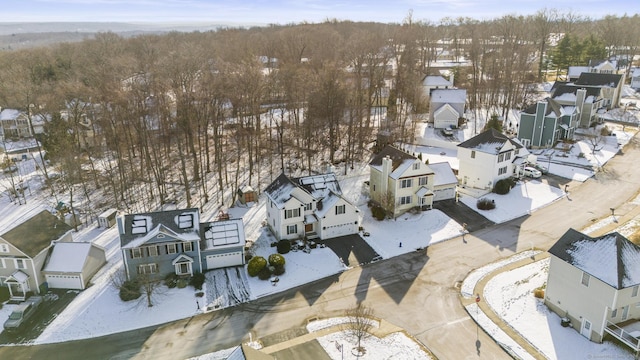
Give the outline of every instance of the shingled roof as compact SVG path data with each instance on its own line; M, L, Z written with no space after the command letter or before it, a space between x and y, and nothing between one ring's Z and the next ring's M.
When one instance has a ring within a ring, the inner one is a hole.
M125 215L123 223L124 233L120 234L121 247L136 247L156 236L161 232L169 235L173 237L191 240L199 240L199 208L191 208L189 209L183 209ZM192 215L190 219L187 215Z
M458 147L460 147L477 150L483 152L497 154L499 149L506 143L509 142L514 145L517 149L524 148L522 144L516 140L509 138L504 134L492 128L491 128L459 144Z
M604 86L617 87L623 76L619 74L611 74L597 73L583 72L575 82L575 85L592 86Z
M0 236L2 238L29 256L34 257L44 249L50 246L52 241L60 239L64 235L72 229L71 227L48 211L44 210Z
M617 232L610 233L599 237L592 238L574 229L570 229L549 249L549 253L617 289L627 288L640 284L640 247L636 245Z

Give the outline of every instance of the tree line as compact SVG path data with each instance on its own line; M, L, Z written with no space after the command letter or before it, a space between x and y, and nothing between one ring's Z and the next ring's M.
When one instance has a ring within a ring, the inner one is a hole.
M562 33L574 44L595 44L597 55L636 55L640 38L639 15L592 20L575 14L544 9L531 16L510 15L483 21L466 18L446 18L437 23L415 20L412 12L399 24L361 23L330 20L316 24L296 24L249 28L226 28L215 31L124 37L104 32L78 43L64 43L49 47L0 52L0 106L50 118L40 140L50 162L42 166L43 175L53 194L67 193L73 205L74 193L80 191L90 203L97 189L111 196L110 204L94 204L93 208L112 206L133 211L151 211L166 203L183 199L186 207L203 206L212 201L219 206L229 206L235 199L235 191L225 192L246 183L260 189L283 171L294 175L322 171L317 164L338 165L346 170L369 157L370 146L381 123L393 129L399 141L411 142L428 106L421 79L440 70L437 60L448 54L455 86L468 90L468 110L502 113L528 105L534 97L532 84L545 79L546 70L567 64L549 42L553 33Z

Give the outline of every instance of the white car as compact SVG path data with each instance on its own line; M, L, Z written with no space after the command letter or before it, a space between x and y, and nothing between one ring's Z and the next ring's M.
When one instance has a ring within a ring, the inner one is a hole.
M526 176L533 178L540 178L542 175L542 173L538 170L532 167L525 167L523 170L523 175Z

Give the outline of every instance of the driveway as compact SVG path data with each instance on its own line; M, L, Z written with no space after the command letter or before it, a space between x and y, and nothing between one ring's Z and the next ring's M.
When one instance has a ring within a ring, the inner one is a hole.
M323 243L328 247L348 266L352 266L363 265L379 259L381 258L368 243L361 238L359 234L354 234L321 241L319 243Z
M494 225L494 223L467 206L462 202L457 202L452 199L433 202L433 208L441 211L461 225L466 224L466 228L469 232L473 232Z

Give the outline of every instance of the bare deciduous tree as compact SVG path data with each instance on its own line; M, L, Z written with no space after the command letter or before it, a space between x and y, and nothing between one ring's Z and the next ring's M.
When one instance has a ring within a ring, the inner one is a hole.
M349 321L346 325L346 331L357 340L356 350L357 354L362 355L366 352L365 348L362 346L361 341L372 335L369 332L375 323L374 316L374 312L372 308L367 306L360 302L357 305L347 310L346 315L349 319Z

